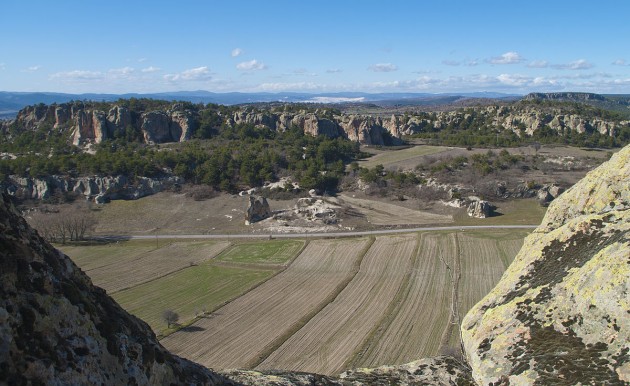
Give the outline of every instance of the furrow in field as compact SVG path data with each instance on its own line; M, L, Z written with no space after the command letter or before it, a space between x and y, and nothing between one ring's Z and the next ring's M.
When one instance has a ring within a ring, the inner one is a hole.
M287 335L304 323L306 318L318 311L341 291L346 282L356 274L356 269L370 240L365 238L341 240L313 240L286 270L270 279L253 290L222 307L206 318L201 319L193 325L191 329L181 330L163 339L161 343L174 353L213 368L247 368L259 363L270 349L280 345Z
M408 288L397 309L390 315L389 324L383 325L371 340L363 349L352 364L355 367L374 367L386 364L403 364L419 358L438 355L441 338L448 325L451 302L451 281L446 264L452 267L456 252L454 234L426 233L421 236L417 255L408 284Z
M261 369L278 369L295 370L328 374L337 373L362 345L376 326L383 318L385 312L401 287L404 277L411 267L412 258L416 243L416 235L378 237L363 259L359 272L333 302L328 305L257 367Z
M87 272L94 284L103 287L111 294L162 277L190 266L211 259L229 246L229 242L215 242L183 243L173 243L167 246L145 254L135 259L126 259L118 264L96 268Z
M489 238L476 237L461 233L458 236L460 251L461 275L459 293L460 315L464 315L495 286L505 270L503 262L501 258L497 240Z

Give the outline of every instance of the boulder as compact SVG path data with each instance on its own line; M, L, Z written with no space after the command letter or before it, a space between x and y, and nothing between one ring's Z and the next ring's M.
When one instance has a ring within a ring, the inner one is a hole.
M491 216L493 208L491 204L487 201L483 200L473 200L469 205L467 210L467 214L471 217L478 218L486 218Z
M630 194L630 146L627 146L551 203L542 223L525 241L522 248L495 288L467 313L462 323L461 332L467 359L477 384L527 385L532 384L630 384L630 302Z
M245 224L248 225L265 219L271 216L271 212L270 207L266 198L264 197L258 197L250 195L248 200L249 204L245 212Z

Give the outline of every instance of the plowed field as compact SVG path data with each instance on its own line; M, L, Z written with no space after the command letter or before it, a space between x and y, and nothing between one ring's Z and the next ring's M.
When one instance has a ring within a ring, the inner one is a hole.
M162 344L176 354L184 356L204 365L219 368L238 367L245 368L255 366L279 345L335 298L339 293L355 275L366 248L370 243L369 239L329 240L313 240L287 269L243 296L219 309L209 317L201 319L192 326L195 329L176 332L162 340Z

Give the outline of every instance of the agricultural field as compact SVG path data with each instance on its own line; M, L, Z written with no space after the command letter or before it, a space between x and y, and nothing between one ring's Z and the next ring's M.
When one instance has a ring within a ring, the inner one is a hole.
M362 149L374 155L367 159L359 161L359 166L367 168L372 168L377 165L381 164L388 170L409 169L413 169L421 160L425 156L444 152L452 148L441 146L419 145L399 150L383 150L368 148Z
M440 352L443 337L450 321L452 302L452 283L447 264L452 267L457 255L457 246L455 233L437 233L422 233L418 242L418 249L407 285L396 300L382 327L372 338L367 341L352 362L350 367L372 367L387 363L406 363L423 357L427 357Z
M137 255L126 256L115 263L86 270L95 284L106 289L109 294L113 294L124 289L131 288L138 285L203 262L212 258L229 246L229 242L202 241L204 242L173 242L155 250Z
M313 240L287 269L253 290L192 325L193 330L176 332L162 341L165 346L182 356L218 368L282 369L334 374L348 368L404 363L422 357L446 353L459 355L458 326L461 317L495 285L506 267L515 256L527 232L521 230L423 232L404 235L378 236L368 249L366 240ZM329 244L354 243L352 254L334 252ZM339 265L341 256L346 256L344 267ZM312 266L306 270L306 261Z
M459 322L462 316L493 287L519 250L527 230L478 230L427 232L332 239L292 240L170 241L160 240L160 248L148 240L93 246L69 246L64 249L90 275L100 275L98 280L124 308L148 322L162 337L162 344L176 354L214 368L282 369L332 374L351 368L405 363L423 357L445 354L459 355ZM168 331L161 315L165 309L172 309L180 315L180 327ZM132 283L130 288L122 289L122 283ZM159 267L165 271L161 274L156 273ZM135 276L124 272L134 270Z
M157 334L167 327L161 316L163 311L169 309L178 313L182 323L187 324L201 314L210 312L239 296L273 276L294 258L305 243L298 240L282 240L247 242L236 240L230 245L227 241L200 241L146 240L131 240L97 245L58 245L60 249L74 260L92 279L98 285L104 288L128 311L146 321ZM246 259L240 258L253 248L265 252ZM126 289L119 290L120 282L135 284ZM153 279L145 281L149 273L153 275ZM231 261L224 265L223 259ZM134 271L124 272L131 267Z
M218 368L249 368L254 367L279 345L335 298L338 294L356 274L366 249L371 243L371 239L362 239L322 240L312 240L287 269L249 292L192 325L193 331L182 330L168 336L160 342L172 352L207 366Z
M380 322L403 283L410 270L415 253L417 238L414 234L403 236L386 236L378 237L363 259L359 271L338 296L257 367L263 369L282 369L320 373L336 373L343 369L346 362Z

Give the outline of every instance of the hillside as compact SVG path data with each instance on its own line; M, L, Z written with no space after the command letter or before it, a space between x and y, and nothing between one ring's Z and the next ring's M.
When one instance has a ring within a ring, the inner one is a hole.
M336 378L302 373L233 370L220 375L173 356L161 347L146 324L127 314L70 261L41 238L16 214L6 196L0 201L1 291L0 316L3 320L0 381L10 383L85 383L132 382L140 384L186 383L223 384L227 383L304 385L311 384L389 384L396 383L487 384L627 384L630 380L630 327L627 316L628 309L630 230L628 192L630 188L630 147L626 147L552 203L542 224L527 239L519 254L497 286L465 316L462 325L462 338L468 365L443 357L421 360L404 365L349 371Z
M324 108L306 104L279 104L248 106L207 105L133 98L114 102L76 102L48 105L40 104L22 109L14 120L0 123L0 184L9 192L28 191L27 198L41 199L49 197L54 191L65 192L93 190L95 195L113 189L112 198L138 198L160 190L151 186L178 186L184 183L209 185L211 190L232 192L262 186L265 181L276 181L283 176L291 175L302 189L335 192L344 176L346 166L364 155L359 146L382 146L402 144L407 137L425 143L466 147L494 147L519 146L536 143L608 148L622 146L630 142L630 122L617 113L580 103L534 100L445 111L394 114L387 117L361 114L348 114L332 107Z

